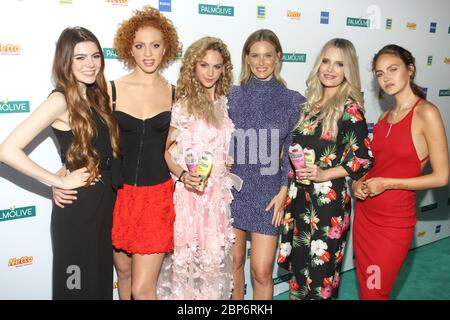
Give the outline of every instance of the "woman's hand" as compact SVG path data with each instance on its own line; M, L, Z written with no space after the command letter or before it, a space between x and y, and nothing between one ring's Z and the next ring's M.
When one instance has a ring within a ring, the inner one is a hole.
M330 180L328 179L326 174L326 170L323 170L316 165L309 165L307 166L298 170L296 170L297 175L302 179L311 180L309 181L318 182L322 182Z
M273 217L272 219L272 223L275 227L279 227L281 224L284 213L284 204L287 196L287 192L288 192L287 186L282 186L278 194L274 196L265 210L268 211L273 207L274 207Z
M232 167L234 163L233 159L232 158L228 158L225 163L226 168L228 172L231 172Z
M62 208L64 208L64 204L72 204L74 200L78 199L77 198L76 196L77 192L76 190L66 190L55 187L52 187L53 197L53 199L56 205Z
M77 192L76 190L66 190L58 188L54 186L52 187L53 199L56 205L62 208L64 208L64 204L71 204L74 200L78 199L73 195L78 193ZM55 174L59 176L59 177L63 177L67 175L68 171L64 165L62 168L58 170Z
M364 183L363 179L359 179L361 180L353 181L352 184L352 190L353 194L356 198L360 200L364 200L366 199L368 195L366 192L367 189Z
M365 181L363 189L368 196L373 197L378 195L382 193L388 189L387 186L387 180L386 178L378 177L374 177L376 178L371 178Z
M73 171L69 173L65 176L60 178L61 180L61 185L57 186L64 190L73 189L85 186L90 176L90 173L88 172L86 167L84 167Z
M200 178L198 174L194 172L187 172L181 177L181 181L187 189L196 189L198 186L200 182Z

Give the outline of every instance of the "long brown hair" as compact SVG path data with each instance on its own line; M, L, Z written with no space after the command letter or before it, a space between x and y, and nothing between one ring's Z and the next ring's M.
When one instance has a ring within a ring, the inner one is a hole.
M56 87L64 93L67 105L67 109L69 114L69 124L74 137L73 141L67 150L66 159L71 168L76 169L83 167L87 167L90 175L87 185L91 183L99 174L100 156L93 146L92 141L97 132L91 108L95 109L109 129L110 139L114 157L120 158L118 126L109 106L109 99L106 82L104 75L104 68L105 64L101 46L98 40L93 33L86 29L81 27L71 27L64 30L61 34L57 42L53 64L53 77ZM86 86L86 98L83 98L81 90L77 79L72 71L72 65L74 57L74 49L77 44L86 41L91 41L95 43L99 50L101 57L101 67L94 83Z
M227 96L232 84L232 68L231 57L227 47L220 39L212 37L204 37L193 43L186 51L182 65L180 69L180 75L177 83L176 94L177 100L182 99L185 103L188 113L192 114L196 117L203 117L207 123L218 126L218 121L214 114L213 101L210 101L203 86L197 79L195 75L197 62L204 57L207 50L213 50L219 52L223 59L223 73L218 80L215 86L215 97Z

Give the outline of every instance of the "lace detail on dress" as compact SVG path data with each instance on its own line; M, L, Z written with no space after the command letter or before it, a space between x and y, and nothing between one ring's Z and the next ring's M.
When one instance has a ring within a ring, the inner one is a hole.
M176 146L172 151L172 155L177 163L187 171L184 161L184 153L187 148L193 148L199 156L204 151L210 151L214 155L213 168L204 193L186 189L183 184L177 184L174 195L176 217L174 229L175 245L174 253L165 258L158 283L158 299L230 299L232 287L232 264L230 251L235 237L231 223L230 206L232 199L231 189L232 183L225 165L228 158L231 138L234 126L228 115L227 98L221 97L213 104L222 110L224 115L220 128L208 125L204 120L196 119L191 115L187 114L181 103L177 103L173 106L171 125L179 130L176 140Z

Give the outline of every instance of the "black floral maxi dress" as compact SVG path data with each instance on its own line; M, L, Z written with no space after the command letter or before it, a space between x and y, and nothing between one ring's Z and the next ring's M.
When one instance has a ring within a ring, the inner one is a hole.
M340 275L339 277L345 247L347 234L350 225L351 203L345 177L333 180L307 185L300 184L291 179L286 207L286 212L282 226L282 233L278 260L278 264L292 273L289 292L290 299L333 299L337 297ZM316 157L315 164L322 169L326 169L338 166L342 166L353 180L361 178L370 168L373 160L369 141L367 124L364 117L353 100L348 99L344 106L345 110L341 119L338 123L338 134L336 139L332 141L330 130L322 135L322 124L314 121L315 117L303 121L293 132L293 142L298 143L304 148L314 149ZM294 173L291 169L290 176Z

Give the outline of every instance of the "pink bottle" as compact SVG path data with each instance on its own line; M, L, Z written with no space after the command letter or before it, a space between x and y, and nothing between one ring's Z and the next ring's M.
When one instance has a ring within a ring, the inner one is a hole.
M305 162L304 153L302 147L297 143L292 143L289 147L289 157L295 170L299 170L300 168L305 167ZM296 173L296 180L299 181L300 179L297 172Z
M185 152L185 161L189 172L196 172L197 169L198 159L196 152L191 148L187 148Z

